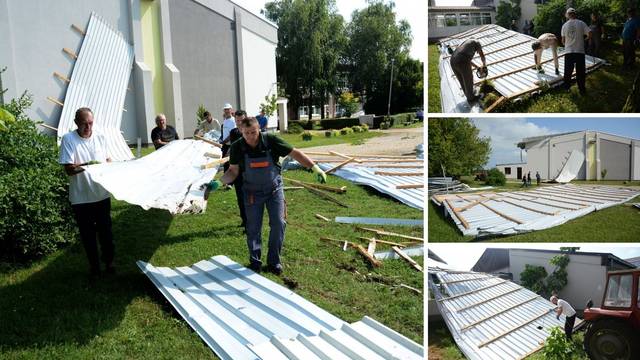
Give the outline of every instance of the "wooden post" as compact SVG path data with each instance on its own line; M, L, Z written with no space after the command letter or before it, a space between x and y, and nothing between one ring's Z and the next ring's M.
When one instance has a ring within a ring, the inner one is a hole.
M382 262L376 259L371 255L367 252L367 251L362 245L356 244L355 246L357 251L372 265L375 267L379 267L382 266Z
M381 240L374 238L358 237L359 239L364 240L368 242L373 241L375 241L379 243L395 246L400 247L405 247L405 245L398 243L387 241Z
M319 214L315 214L315 217L319 219L323 220L327 222L331 222L331 220Z
M203 165L200 166L201 169L207 169L219 166L221 164L223 164L229 161L229 157L219 159L215 160L207 164Z
M361 227L357 227L357 229L373 232L381 236L388 236L397 237L405 239L417 241L422 242L424 242L424 240L425 239L412 236L395 233L377 229Z
M333 151L329 151L330 154L333 155L340 157L344 159L351 159L352 157L353 156L349 156ZM355 158L352 160L358 163L362 163L363 161L359 159L355 159Z
M215 146L219 148L223 147L222 146L222 145L218 143L200 136L196 135L194 135L194 138Z
M64 81L67 83L71 82L69 81L71 80L61 74L57 72L54 71L53 73L54 75L55 76Z
M469 229L471 227L470 226L463 216L457 212L454 206L450 203L449 199L447 199L445 198L444 200L449 207L453 213L458 219L461 222L465 229Z
M64 52L70 56L74 59L77 59L78 57L74 52L67 48L63 48L63 52Z
M351 162L355 160L355 158L349 158L349 159L341 163L326 171L324 172L327 174L329 174L337 170Z
M76 25L74 24L72 24L71 27L76 31L82 35L86 35L86 32Z
M485 111L485 113L489 113L490 112L495 108L508 99L504 96L501 96L501 97L491 104Z
M49 125L42 123L38 123L38 125L43 127L57 132L58 129Z
M52 97L47 96L47 99L52 102L60 106L64 106L65 105L61 102L57 100L52 98Z
M395 252L402 258L406 261L413 267L417 270L421 272L423 272L423 268L414 260L405 253L398 247L397 246L393 246L392 248L394 252Z

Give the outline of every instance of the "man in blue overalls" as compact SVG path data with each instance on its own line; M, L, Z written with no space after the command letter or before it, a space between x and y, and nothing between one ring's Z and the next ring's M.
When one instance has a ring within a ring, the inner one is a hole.
M283 183L280 172L279 158L289 156L306 168L310 168L317 176L319 182L326 183L326 174L309 157L299 150L295 149L282 139L273 134L262 133L255 117L242 119L242 138L236 141L231 145L230 152L229 168L220 180L214 180L207 184L207 193L215 190L226 184L231 184L242 172L245 210L247 219L246 224L247 243L250 257L249 268L256 272L261 272L261 234L264 206L268 210L270 229L267 262L267 270L277 275L281 274L283 269L280 258L280 253L283 245L286 223L285 215L286 211L284 198Z

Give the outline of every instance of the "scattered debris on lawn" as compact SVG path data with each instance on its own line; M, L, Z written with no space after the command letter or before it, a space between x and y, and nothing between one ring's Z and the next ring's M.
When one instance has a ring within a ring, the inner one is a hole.
M424 225L423 220L411 219L382 218L351 217L335 217L335 221L339 223L361 224L368 225L388 225L411 226L416 226L423 227Z
M331 222L331 220L320 214L315 214L315 217L319 219L323 220L327 222Z
M486 190L494 188L492 186L488 186L476 188L472 188L466 184L462 183L458 180L454 180L453 178L449 177L428 177L428 195L430 196L434 194L443 193L456 193L478 191Z

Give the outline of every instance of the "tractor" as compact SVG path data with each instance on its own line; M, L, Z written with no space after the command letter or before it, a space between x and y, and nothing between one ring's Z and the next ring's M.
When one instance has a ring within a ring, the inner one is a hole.
M588 325L584 338L584 347L591 360L629 360L640 359L640 268L631 270L613 271L607 273L607 283L601 308L592 308L594 302L590 299L584 311L584 320Z

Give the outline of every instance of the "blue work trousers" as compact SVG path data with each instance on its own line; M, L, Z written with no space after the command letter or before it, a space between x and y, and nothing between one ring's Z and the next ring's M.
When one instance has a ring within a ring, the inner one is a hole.
M274 266L281 263L280 258L280 254L283 244L286 225L284 193L282 184L282 180L278 179L279 185L273 190L248 190L246 185L244 189L244 201L246 216L246 225L247 243L251 264L261 264L262 224L263 220L264 208L266 207L268 213L270 230L267 259L267 264Z

